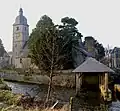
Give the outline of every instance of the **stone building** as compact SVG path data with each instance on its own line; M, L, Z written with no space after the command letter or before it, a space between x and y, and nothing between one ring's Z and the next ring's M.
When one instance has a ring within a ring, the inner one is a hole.
M110 55L110 57L111 67L116 68L120 68L120 48L116 47L112 50L112 51Z
M95 39L91 36L87 36L86 38L85 36L85 41L84 46L86 51L88 51L92 56L93 57L95 58L96 54L97 54L95 46Z
M23 46L21 51L20 52L20 64L22 69L23 67L23 70L29 70L29 68L34 68L32 67L33 63L32 65L31 60L28 56L29 51L28 48L28 43L26 42Z
M20 8L19 13L20 14L16 17L15 22L13 25L13 60L12 58L13 62L12 60L13 65L17 68L22 68L21 61L21 51L22 51L25 44L28 40L29 38L29 25L27 24L27 20L25 16L23 16L23 12L22 8ZM26 50L28 50L27 48Z

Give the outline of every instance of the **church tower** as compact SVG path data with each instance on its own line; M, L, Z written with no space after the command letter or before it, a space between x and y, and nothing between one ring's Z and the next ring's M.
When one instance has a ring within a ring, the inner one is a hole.
M21 67L20 64L20 53L23 49L23 47L26 42L27 40L28 42L29 36L29 25L27 24L27 20L25 16L23 16L23 12L22 8L20 8L19 13L20 14L16 17L15 22L13 25L13 64L16 68L20 68Z

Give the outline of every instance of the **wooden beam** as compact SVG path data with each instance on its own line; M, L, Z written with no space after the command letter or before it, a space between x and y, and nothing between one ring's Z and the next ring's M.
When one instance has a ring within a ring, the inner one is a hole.
M76 73L76 95L79 96L79 93L81 89L82 81L82 73Z
M82 74L83 76L82 72L79 77L80 84L80 88L81 90L82 82Z
M108 92L108 73L105 73L105 91Z
M80 89L79 82L79 75L80 74L76 73L76 93L77 97Z
M101 74L99 74L99 89L101 85Z

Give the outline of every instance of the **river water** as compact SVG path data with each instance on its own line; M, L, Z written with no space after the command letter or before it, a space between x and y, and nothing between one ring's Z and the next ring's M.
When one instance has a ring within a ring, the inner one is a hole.
M27 95L31 95L29 96L34 97L36 96L38 100L41 99L45 99L47 92L47 86L45 85L30 84L26 83L10 82L6 81L5 83L10 87L11 87L13 93L17 93ZM75 89L68 88L54 87L52 89L52 97L57 100L61 101L68 102L71 96L75 96ZM78 101L81 103L79 104L87 103L87 106L87 107L92 105L94 107L95 107L94 105L98 105L99 101L100 100L95 98L93 99L92 99L89 97L82 99L82 95L81 97ZM108 105L109 107L108 106L108 111L120 111L120 101L114 101ZM92 110L88 110L91 111L95 111L94 109ZM94 95L95 94L91 95L94 96ZM82 106L85 107L86 107L86 106Z

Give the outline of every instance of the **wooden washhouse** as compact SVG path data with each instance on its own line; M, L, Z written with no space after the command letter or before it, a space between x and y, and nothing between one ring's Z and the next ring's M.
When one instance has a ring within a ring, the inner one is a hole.
M79 94L82 88L86 88L85 87L90 90L94 90L97 89L101 91L101 95L102 95L105 101L111 101L112 97L112 94L108 87L108 77L109 73L114 73L114 71L105 65L101 63L95 59L91 57L88 57L83 63L74 70L72 71L75 73L76 83L76 95L80 96L79 95Z

